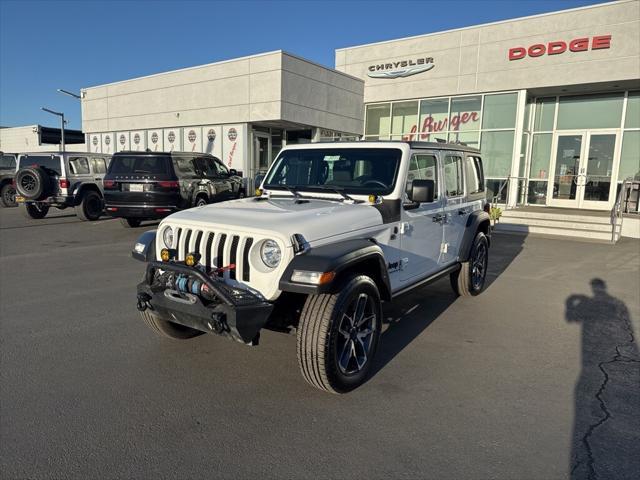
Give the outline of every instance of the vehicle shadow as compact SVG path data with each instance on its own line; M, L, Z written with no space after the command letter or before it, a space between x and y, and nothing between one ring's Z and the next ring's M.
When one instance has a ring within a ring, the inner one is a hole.
M572 480L607 478L636 478L640 469L640 353L635 339L629 311L624 302L608 293L606 284L602 279L594 278L589 282L594 296L572 295L566 299L566 322L581 324L581 357L582 368L575 389L575 406L571 455L569 461L569 473Z
M452 291L448 276L431 285L417 288L383 305L383 330L370 377L371 378L379 372L427 328L448 308L458 299ZM526 235L507 235L499 234L492 236L492 242L489 254L489 262L486 281L487 290L509 266L524 248Z

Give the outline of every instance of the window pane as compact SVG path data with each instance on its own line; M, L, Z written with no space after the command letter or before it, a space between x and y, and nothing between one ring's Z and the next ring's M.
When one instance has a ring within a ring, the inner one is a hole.
M449 103L449 98L444 99L422 100L420 108L420 140L427 141L434 141L434 137L439 135L430 135L431 133L444 132L448 129Z
M623 100L622 94L608 94L604 95L574 96L560 98L557 127L559 129L598 128L619 128L621 123Z
M625 128L640 128L640 91L638 92L629 92L627 102L627 108L625 120Z
M69 161L70 170L72 174L89 174L89 165L87 157L72 157Z
M527 202L530 204L546 204L547 188L547 181L530 181L528 187Z
M536 134L533 138L530 173L529 178L547 179L551 154L552 142L552 134Z
M457 132L450 132L448 137L448 141L453 143L457 142L461 142L467 145L475 148L479 148L479 131L465 132ZM435 138L438 135L434 135Z
M444 162L444 176L446 193L447 197L455 197L463 194L462 165L462 158L458 156L446 155Z
M366 124L365 133L366 135L385 136L389 134L390 130L390 104L383 104L379 105L368 105L366 113Z
M502 131L498 132L483 132L481 139L481 149L484 161L485 175L488 177L506 177L510 174L513 154L514 135L514 131Z
M515 128L516 121L517 93L508 93L510 94L486 95L484 100L482 129L507 128Z
M438 198L437 158L432 155L421 155L417 154L412 157L410 161L410 165L408 175L407 187L407 192L410 192L413 179L430 180L434 180L434 199Z
M479 124L481 105L481 96L475 96L473 97L452 98L451 105L451 110L449 120L449 130L454 131L459 130L463 131L468 130L479 130Z
M467 193L470 194L478 193L484 190L482 166L480 158L476 157L467 156L465 160L465 175L467 183Z
M554 97L545 98L537 99L536 103L534 127L534 131L549 131L553 130L553 125L555 112L556 98Z
M392 124L392 134L402 134L411 132L412 128L416 129L418 110L418 101L412 101L410 102L401 102L393 103L392 108L392 113L393 117Z
M522 138L520 155L519 160L519 172L518 174L520 178L526 176L525 171L526 162L527 146L529 134L525 132Z
M530 124L529 120L531 109L531 105L532 105L528 100L525 107L524 122L524 131L529 131L530 129Z
M631 177L636 179L640 178L640 131L625 131L623 137L622 150L618 178L619 182Z

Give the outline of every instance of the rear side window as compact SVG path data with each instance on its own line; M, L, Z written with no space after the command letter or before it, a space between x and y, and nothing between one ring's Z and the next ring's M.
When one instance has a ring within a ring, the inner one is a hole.
M61 162L59 156L45 156L35 155L33 156L29 155L20 157L19 164L19 168L22 168L34 166L38 166L44 169L47 173L60 176L61 174Z
M195 175L196 171L195 165L193 157L180 157L176 156L174 159L174 163L177 171L183 174Z
M101 174L106 173L106 163L104 159L102 158L91 158L91 164L93 172L97 174Z
M0 168L5 169L15 169L16 163L15 157L12 155L2 155L0 159Z
M160 156L146 155L144 156L114 156L108 170L109 174L119 175L124 174L144 174L167 175L171 174L170 165L170 157L166 156Z
M464 191L463 181L462 158L456 155L446 155L444 162L444 176L446 192L447 197L453 197L462 195Z
M226 166L221 163L220 161L214 160L210 160L214 165L214 166L217 170L218 175L224 176L229 174L229 171Z
M465 160L465 174L467 183L468 195L484 192L484 179L481 159L478 157L467 156Z
M69 157L69 167L70 173L74 175L89 174L90 172L88 159L85 157Z

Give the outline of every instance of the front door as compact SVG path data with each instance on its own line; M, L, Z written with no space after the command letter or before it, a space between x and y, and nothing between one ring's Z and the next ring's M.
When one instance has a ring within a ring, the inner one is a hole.
M609 210L613 204L615 193L615 182L611 178L615 178L617 165L616 158L618 135L615 131L601 131L593 132L579 131L581 132L556 133L554 140L554 152L551 169L554 175L549 183L548 197L550 206Z

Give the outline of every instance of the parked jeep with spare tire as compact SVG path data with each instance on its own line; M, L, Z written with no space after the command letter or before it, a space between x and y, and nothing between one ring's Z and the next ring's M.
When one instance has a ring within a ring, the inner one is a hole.
M0 152L0 206L5 208L18 206L15 200L16 191L13 184L16 167L16 155L11 153Z
M448 276L455 294L474 297L485 288L490 240L490 226L480 151L461 144L410 142L354 142L350 143L317 143L285 147L271 166L256 197L200 207L173 214L162 221L157 231L148 231L137 240L131 255L147 263L145 275L137 288L137 306L145 322L159 335L182 340L204 333L219 333L247 345L257 345L262 327L283 332L296 330L298 362L303 376L312 386L334 393L348 392L365 382L371 370L382 330L382 302L389 302L410 290Z
M24 215L34 219L44 218L51 207L62 209L74 206L76 214L81 220L88 221L96 220L103 214L104 206L103 181L111 156L104 154L73 152L39 152L19 154L15 183L17 193L16 201L24 205Z

